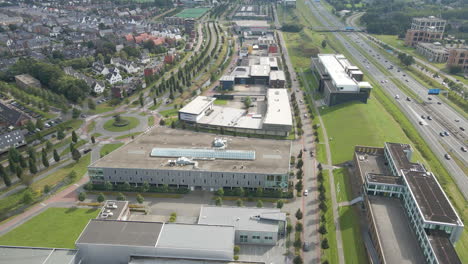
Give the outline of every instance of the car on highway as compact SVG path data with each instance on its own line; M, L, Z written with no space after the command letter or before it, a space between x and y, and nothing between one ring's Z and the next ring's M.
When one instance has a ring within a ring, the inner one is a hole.
M312 150L310 151L309 152L311 157L315 156L314 155Z
M309 116L306 114L304 114L304 117L307 118Z
M424 119L426 118L425 115L421 115L421 118Z
M426 98L429 100L432 100L432 98L430 97Z
M463 152L467 152L468 151L467 148L466 149L463 145L461 148L461 149Z
M405 81L408 82L409 82L407 78Z
M460 120L458 119L453 120L456 122L460 122Z
M418 122L420 123L418 124L423 125L423 122L421 121Z
M443 156L448 160L451 160L451 157L448 153Z
M398 94L396 96L395 94L395 99L399 99L400 98Z
M410 102L412 100L410 99L412 98L408 97L405 99Z
M431 116L427 116L428 121L429 120L432 120L432 117Z
M449 133L446 131L444 131L444 135L447 136L449 136Z
M403 77L406 77L406 74L403 74Z
M460 127L459 126L460 130L465 131L465 128L464 127Z
M308 196L308 190L306 190L308 189L304 190L303 194L305 195L303 196Z
M438 134L442 137L444 137L444 133L442 132L441 132Z
M437 102L438 106L439 105L443 104L441 102Z

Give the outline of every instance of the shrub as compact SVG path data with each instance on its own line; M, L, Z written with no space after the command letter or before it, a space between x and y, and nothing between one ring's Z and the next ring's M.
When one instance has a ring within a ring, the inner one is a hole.
M78 200L82 202L83 201L86 199L86 193L84 192L80 192L78 196Z
M216 196L215 202L216 206L221 206L222 204L222 198L218 196L217 198Z
M299 208L296 212L295 217L296 215L297 220L301 220L303 218L303 214Z
M240 247L238 246L234 246L234 254L237 255L240 253Z
M327 231L326 226L322 224L319 228L319 230L318 230L321 235L322 233L322 235L327 233Z
M258 208L262 208L263 206L263 201L262 200L258 200L256 205Z
M125 195L122 194L124 193L118 193L118 197L117 195L116 200L121 201L125 201L126 199Z
M328 239L326 238L324 238L321 243L321 248L323 249L327 249L329 248Z
M136 199L138 203L142 204L144 201L144 197L139 194L137 194Z
M243 200L242 199L238 199L237 198L236 203L238 207L242 207L243 205Z
M282 201L281 199L277 201L276 206L277 208L281 209L282 208L284 204L283 199Z
M100 193L97 198L97 201L101 203L105 200L105 197L103 193Z
M303 230L303 225L302 223L298 221L297 223L296 221L296 225L295 228L296 232L302 232Z

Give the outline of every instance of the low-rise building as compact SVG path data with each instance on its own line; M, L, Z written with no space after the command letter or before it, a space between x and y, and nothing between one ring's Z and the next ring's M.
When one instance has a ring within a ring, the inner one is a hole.
M318 54L318 58L312 58L312 70L317 76L319 80L319 92L323 93L324 97L323 101L329 106L335 105L351 101L359 101L366 103L370 95L372 87L368 82L363 82L363 74L358 67L354 66L341 54Z
M41 87L41 85L40 81L28 74L22 74L20 75L16 75L15 78L16 83L18 86L19 87L25 89L30 87L39 88Z
M393 248L394 244L388 242L387 238L392 237L397 238L406 234L382 232L388 229L388 225L403 226L398 222L390 223L380 217L382 200L372 198L372 196L381 196L390 199L400 198L404 216L394 220L402 222L402 217L407 222L403 225L409 224L416 237L413 243L418 243L424 260L428 263L461 264L453 246L459 239L463 231L464 225L433 173L428 171L422 164L412 162L413 150L410 145L398 143L386 143L383 148L360 146L355 147L354 161L359 180L362 187L362 192L369 222L370 236L379 256L381 263L402 263L402 259L409 256L405 254L395 254L394 249L388 249L385 244ZM411 261L418 262L417 253ZM383 227L379 219L385 222Z
M286 234L286 214L275 208L257 208L235 207L224 207L202 206L199 214L198 224L212 225L233 226L235 230L235 244L275 245L276 245L277 241Z
M271 30L270 26L267 21L263 20L237 20L239 21L234 21L234 28L237 33L240 34L244 32L252 32L252 34L255 34L260 35L265 32L267 32Z
M31 120L31 117L27 115L19 110L13 107L7 105L2 101L0 101L0 124L2 124L8 126L18 126L16 127L22 126L26 124L28 120Z
M433 62L442 63L447 61L448 59L449 54L449 50L442 45L442 44L438 42L432 43L425 43L421 42L416 44L416 51L427 59L428 61Z
M3 153L7 151L11 148L16 148L22 146L26 144L26 141L24 137L25 131L19 130L14 130L10 131L7 131L0 134L0 153Z
M241 137L229 137L217 138L213 135L208 133L196 133L189 130L178 130L159 127L155 127L132 141L95 162L88 167L91 182L98 185L107 182L118 185L128 182L133 185L140 185L147 183L153 186L159 186L166 185L177 188L201 189L214 191L220 188L233 188L237 187L250 188L278 189L282 190L288 188L289 162L291 141L285 140L252 139Z

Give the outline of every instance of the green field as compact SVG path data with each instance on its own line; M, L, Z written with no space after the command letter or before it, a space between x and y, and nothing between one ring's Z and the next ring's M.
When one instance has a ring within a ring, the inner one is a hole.
M366 253L362 239L359 221L359 214L356 207L352 206L339 207L339 218L341 231L343 242L343 247L346 263L357 263L361 264L367 263ZM335 186L337 197L337 202L349 201L353 199L351 189L351 180L346 172L344 168L340 169L337 169L333 171Z
M118 148L123 145L125 144L123 143L115 143L113 144L106 144L101 148L100 153L100 157L102 157L110 153Z
M122 120L124 120L128 121L128 124L124 126L120 127L116 126L113 125L115 121L114 119L111 119L105 122L104 126L104 130L105 129L112 132L121 132L130 130L138 126L139 122L138 118L134 117L125 116L121 116Z
M332 107L324 108L320 110L324 122L327 129L327 133L329 137L329 142L332 153L332 160L333 164L339 164L352 159L355 145L361 145L381 147L387 141L393 142L410 143L410 141L405 135L399 125L377 100L371 96L367 104L356 102L348 103Z
M216 105L226 105L228 101L227 100L217 99L214 101L215 106Z
M186 18L193 18L197 19L199 18L210 9L208 8L189 8L185 9L176 15L177 17Z
M100 210L94 209L62 208L50 208L18 227L4 235L0 239L0 245L20 246L41 247L64 248L75 248L75 240L76 240L90 219L95 218Z
M326 198L325 202L328 209L325 213L326 220L325 225L326 225L327 233L321 236L322 239L326 237L329 243L329 248L325 250L321 248L322 252L322 256L321 260L322 262L326 260L330 263L338 263L337 245L336 238L336 226L334 225L333 216L332 204L330 192L330 187L329 172L327 169L322 171L324 178L324 182L323 182L326 192Z
M176 109L167 109L169 110L164 110L159 112L159 114L165 117L169 117L176 116L178 115L178 111L180 110Z

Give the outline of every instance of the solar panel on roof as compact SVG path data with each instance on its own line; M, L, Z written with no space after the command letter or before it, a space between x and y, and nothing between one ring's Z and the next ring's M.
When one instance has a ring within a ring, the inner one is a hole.
M242 160L255 160L255 151L233 150L227 150L205 149L190 149L168 148L153 148L150 155L152 157L187 157L191 158L214 159Z

